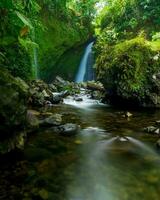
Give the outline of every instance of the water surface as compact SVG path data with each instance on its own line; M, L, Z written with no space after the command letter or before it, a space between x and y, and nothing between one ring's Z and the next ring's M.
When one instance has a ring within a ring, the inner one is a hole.
M15 153L12 157L12 163L4 160L0 168L0 199L22 199L26 200L33 199L68 200L155 200L159 200L160 186L160 158L159 154L156 150L155 144L157 137L145 134L142 129L149 125L153 125L155 120L160 119L160 111L149 110L131 111L133 115L131 118L124 118L121 113L122 110L117 110L108 106L100 105L95 102L86 104L86 102L79 104L74 104L57 106L46 110L50 112L62 113L64 122L69 122L81 124L81 129L76 136L66 137L55 134L52 130L46 129L32 134L29 141L26 145L24 153Z

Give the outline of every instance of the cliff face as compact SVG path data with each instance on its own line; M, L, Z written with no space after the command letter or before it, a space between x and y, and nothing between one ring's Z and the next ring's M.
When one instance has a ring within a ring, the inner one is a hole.
M38 57L39 57L38 62L39 67L40 77L45 80L51 80L58 74L63 77L68 79L73 80L77 68L80 61L81 56L83 52L81 45L85 43L89 37L89 30L83 29L73 21L73 23L71 19L59 18L55 16L51 15L47 15L46 10L41 17L43 23L47 30L40 32L37 36L37 41L35 41L39 44Z

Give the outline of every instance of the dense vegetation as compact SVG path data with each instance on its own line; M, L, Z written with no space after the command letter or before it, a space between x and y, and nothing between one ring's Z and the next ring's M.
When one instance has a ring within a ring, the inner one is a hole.
M135 100L142 104L148 103L153 100L149 97L155 93L155 86L153 86L153 75L159 72L160 66L159 58L160 44L160 18L159 14L160 10L160 2L152 0L145 0L141 1L137 0L124 0L122 1L116 0L114 1L109 1L102 11L100 16L97 19L97 33L99 34L96 46L97 62L97 69L98 77L105 85L108 90L110 96L118 96L125 100Z
M84 1L72 1L36 0L29 0L25 1L21 0L2 0L0 3L0 27L1 25L0 34L1 39L0 46L0 66L3 67L8 68L14 76L19 76L25 79L29 79L40 76L46 80L54 74L54 69L57 69L56 63L64 53L71 48L82 44L86 42L92 34L91 21L91 17L94 11L93 4L94 0L88 3ZM39 70L35 69L38 65Z

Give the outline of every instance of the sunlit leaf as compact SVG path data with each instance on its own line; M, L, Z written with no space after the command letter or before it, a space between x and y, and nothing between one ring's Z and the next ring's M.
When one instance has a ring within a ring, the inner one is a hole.
M16 14L19 18L24 24L25 25L31 28L32 30L33 28L33 27L29 19L26 17L21 13L17 11L15 11Z

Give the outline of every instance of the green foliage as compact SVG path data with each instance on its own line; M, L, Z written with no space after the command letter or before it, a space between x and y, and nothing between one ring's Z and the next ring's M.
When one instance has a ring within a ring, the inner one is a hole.
M75 45L78 45L84 42L89 38L91 30L91 26L90 24L92 15L95 12L94 7L95 0L86 1L82 0L78 1L74 0L2 0L0 2L0 35L1 39L0 44L0 66L8 68L13 75L18 75L24 78L35 78L33 74L34 63L33 60L35 51L39 50L39 62L42 78L46 79L49 78L49 73L54 72L54 65L67 50ZM6 52L12 52L6 56Z
M30 78L32 73L30 65L30 60L27 53L26 52L19 44L15 43L14 44L7 46L0 47L0 68L4 68L9 70L12 74L12 75L21 77L26 80Z
M153 41L160 40L160 32L155 33L152 37L152 39Z
M24 25L30 27L28 28L33 29L33 27L29 19L24 16L24 15L17 11L15 11L15 12L18 17L23 23Z
M160 1L150 0L109 0L108 3L102 11L100 15L96 21L100 21L101 30L105 29L107 26L107 28L112 30L114 28L116 32L120 33L119 34L119 37L124 38L126 37L126 32L132 32L135 34L131 36L134 37L137 32L141 30L145 30L148 35L149 38L151 33L153 30L159 30L160 20Z
M147 98L147 96L151 90L151 83L152 75L159 71L160 61L159 57L155 58L160 50L160 48L158 49L153 48L152 43L148 41L141 37L136 38L131 40L127 40L121 43L119 43L113 46L106 45L101 52L97 59L97 65L96 63L98 74L98 78L102 80L106 87L113 92L113 94L120 96L125 99L136 99L140 102Z
M79 48L79 45L86 42L88 39L90 35L89 34L89 30L81 29L80 31L79 26L77 26L73 21L73 24L69 24L65 22L55 18L55 16L50 17L50 16L46 17L45 15L44 20L44 24L48 27L47 31L43 32L41 31L38 36L37 40L39 44L39 59L40 77L45 80L53 80L54 76L58 74L63 77L68 78L73 80L73 76L75 75L75 68L79 63L79 59L76 59L77 57L76 53L74 53L75 50L72 51L72 47ZM66 59L66 63L62 61ZM68 59L67 61L66 54L67 56L68 54ZM70 48L72 52L70 55ZM75 55L75 58L71 58L74 57Z
M0 60L0 67L4 67L9 69L13 75L17 76L21 76L23 78L28 79L33 77L32 70L32 61L31 61L33 53L34 43L32 35L33 29L38 28L40 23L38 20L38 15L40 10L39 6L35 0L29 0L25 1L21 0L2 0L0 4L0 23L1 27L0 34L1 39L0 48L0 52L4 54L8 54L7 56L3 56L3 59Z

